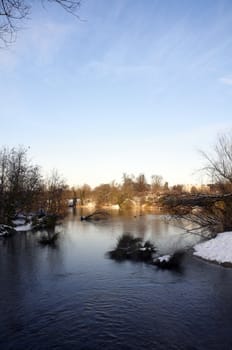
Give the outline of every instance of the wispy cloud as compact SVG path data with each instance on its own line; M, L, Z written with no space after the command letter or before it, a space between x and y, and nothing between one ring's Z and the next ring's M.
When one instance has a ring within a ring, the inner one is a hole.
M18 65L25 64L25 57L29 60L28 63L33 62L33 65L42 66L52 64L64 46L68 37L74 30L72 26L67 23L63 24L53 20L46 19L46 20L36 20L31 23L31 27L21 32L16 42L8 49L1 51L0 58L0 70L14 71Z
M51 20L41 21L34 22L33 27L28 31L24 42L23 49L24 51L28 50L32 51L31 54L34 58L35 62L39 65L44 65L52 63L56 56L60 51L65 43L68 36L73 30L72 26L65 24L59 23Z
M14 52L9 48L5 49L2 49L0 52L0 73L3 72L10 72L14 70L17 64L17 58Z
M152 74L156 73L157 69L154 66L150 65L143 64L139 65L133 64L120 64L122 63L116 64L111 62L97 61L93 61L89 63L88 63L83 67L82 68L82 73L87 74L103 77L110 76L116 78L122 78L124 79L130 77L139 77L137 76L144 77L149 76Z
M219 80L220 82L226 85L228 85L232 86L232 75L228 75L228 76L221 77Z

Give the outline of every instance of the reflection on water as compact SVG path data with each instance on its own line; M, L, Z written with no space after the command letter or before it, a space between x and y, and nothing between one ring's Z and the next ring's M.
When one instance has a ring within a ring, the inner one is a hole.
M188 255L184 258L183 271L164 271L146 264L129 262L117 263L107 258L105 254L114 246L118 237L126 231L146 239L152 240L161 252L171 251L180 245L188 247L199 238L184 234L181 230L164 222L159 216L149 215L113 215L110 220L94 223L80 221L80 216L87 213L76 212L68 217L64 222L57 246L54 250L49 246L38 245L39 233L20 233L9 239L0 241L0 341L1 349L145 349L232 349L231 327L232 323L232 302L231 298L232 286L232 270L206 263Z

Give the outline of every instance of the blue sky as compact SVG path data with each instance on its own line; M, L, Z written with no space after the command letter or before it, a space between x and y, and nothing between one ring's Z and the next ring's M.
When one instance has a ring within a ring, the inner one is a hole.
M115 180L120 182L123 173L134 174L144 173L149 181L152 174L159 174L171 184L180 183L198 183L206 179L196 171L203 165L198 149L210 150L218 133L232 129L232 2L220 0L84 0L79 12L80 20L68 15L56 6L47 5L45 10L40 4L33 8L30 20L24 23L24 29L18 33L17 41L9 49L0 49L0 88L1 110L0 117L1 145L16 146L20 144L30 147L29 154L33 161L41 165L45 174L54 168L58 169L72 186L87 183L93 186Z

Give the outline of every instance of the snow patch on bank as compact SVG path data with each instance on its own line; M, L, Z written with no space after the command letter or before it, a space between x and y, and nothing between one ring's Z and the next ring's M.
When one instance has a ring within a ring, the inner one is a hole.
M219 234L216 238L197 244L194 248L195 252L193 254L204 259L217 262L221 264L227 263L231 263L232 265L232 232L224 232Z
M27 224L18 226L17 225L14 229L19 232L30 231L32 228L32 224L30 223Z

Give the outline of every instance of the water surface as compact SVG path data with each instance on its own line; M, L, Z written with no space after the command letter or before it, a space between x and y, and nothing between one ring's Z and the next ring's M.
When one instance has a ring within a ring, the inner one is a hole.
M144 349L232 349L232 297L232 270L202 261L187 254L179 271L161 270L154 266L138 263L127 262L119 263L109 259L105 253L113 248L119 235L125 232L130 232L137 236L152 240L162 253L170 252L180 246L190 247L198 238L184 234L181 230L164 222L161 217L153 215L135 216L114 216L108 221L95 224L88 222L80 222L80 212L73 216L71 212L69 217L65 220L57 247L43 247L38 244L38 233L20 233L9 239L0 241L0 349Z

